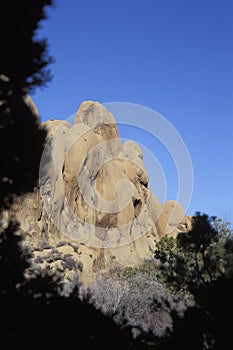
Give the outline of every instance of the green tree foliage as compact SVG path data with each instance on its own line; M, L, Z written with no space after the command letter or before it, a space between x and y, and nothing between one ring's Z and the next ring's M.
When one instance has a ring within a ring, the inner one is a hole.
M195 306L186 311L184 318L179 318L176 313L173 315L174 325L174 331L172 335L160 349L169 349L175 347L179 347L179 349L192 349L198 350L204 349L227 350L233 348L233 272L232 268L233 254L233 247L232 232L228 225L225 221L214 218L210 218L204 214L197 213L194 219L192 231L179 235L177 239L171 238L165 238L158 243L155 257L160 261L158 273L158 278L164 282L167 286L178 293L182 289L193 294L195 299Z
M175 348L196 350L211 349L219 350L232 349L233 319L232 313L233 307L233 280L232 276L233 246L232 234L228 224L223 220L211 218L204 214L197 213L193 221L193 226L190 232L180 234L176 239L167 237L158 242L155 254L156 259L147 260L137 267L129 267L110 272L111 274L98 275L95 281L89 288L92 302L106 314L111 315L120 324L130 324L134 335L151 349L164 350Z
M231 242L232 242L230 229L226 225L226 223L214 218L210 218L205 214L197 213L193 220L193 229L189 232L179 234L176 239L167 237L163 238L157 245L155 253L155 257L159 263L158 277L171 288L178 290L182 289L187 290L193 293L202 286L206 284L214 281L229 269L229 265L226 259L231 259L232 255L230 252Z

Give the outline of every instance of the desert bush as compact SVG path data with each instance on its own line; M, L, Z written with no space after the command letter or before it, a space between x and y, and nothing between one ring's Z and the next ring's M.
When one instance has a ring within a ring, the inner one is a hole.
M71 254L65 254L61 257L62 261L62 265L63 265L65 269L72 270L77 270L77 263L74 259Z
M176 313L177 315L182 316L187 308L194 305L191 295L186 294L179 297L169 291L151 275L145 271L142 267L137 268L129 268L123 269L114 274L106 274L97 275L94 282L89 285L88 291L91 296L90 301L105 314L112 316L116 323L120 325L125 324L131 326L135 337L143 334L144 337L151 335L156 338L164 337L170 334L173 329L173 323L172 314ZM145 266L148 270L148 261Z

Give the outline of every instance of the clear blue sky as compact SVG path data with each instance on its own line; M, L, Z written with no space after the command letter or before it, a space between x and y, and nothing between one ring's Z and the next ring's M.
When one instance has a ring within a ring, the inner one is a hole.
M101 103L114 102L131 102L148 107L160 113L171 122L183 139L189 151L192 160L194 175L194 184L193 195L187 213L191 215L198 211L221 217L225 214L232 223L233 219L233 43L233 0L227 0L81 0L57 0L54 7L48 10L49 17L43 24L39 35L48 39L49 51L56 61L50 66L53 79L44 89L37 89L32 97L39 110L42 121L50 118L65 119L76 112L83 100L95 100ZM131 138L143 144L146 137L130 130L127 136L127 127L121 136ZM177 186L175 176L174 181L168 180L168 199L173 199L173 187ZM153 184L154 178L153 171L149 169L151 187L159 188L159 183ZM159 157L160 149L151 143L150 149ZM166 164L161 164L168 179L171 174L166 174Z

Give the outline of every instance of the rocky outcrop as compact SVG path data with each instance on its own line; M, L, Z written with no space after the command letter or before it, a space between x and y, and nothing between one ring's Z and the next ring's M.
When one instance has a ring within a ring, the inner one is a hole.
M148 185L149 179L143 161L142 151L138 145L132 141L121 143L114 117L99 102L87 101L82 103L76 115L73 123L52 119L43 123L48 133L47 142L41 162L39 187L32 194L28 194L19 199L15 206L15 211L18 219L21 224L21 230L26 233L24 241L38 251L43 244L49 244L51 249L64 242L64 245L72 243L77 247L73 253L74 258L82 267L82 275L88 275L98 269L104 269L114 264L119 264L124 266L137 264L143 259L150 257L157 241L166 234L174 235L189 228L191 221L184 215L184 211L180 204L174 201L169 201L161 205L156 197L151 193Z

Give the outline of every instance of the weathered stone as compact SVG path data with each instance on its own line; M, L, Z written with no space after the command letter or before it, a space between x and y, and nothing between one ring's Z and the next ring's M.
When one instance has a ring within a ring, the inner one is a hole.
M78 111L73 124L59 120L52 120L42 123L48 132L47 143L41 162L40 185L33 193L22 196L18 201L16 205L17 218L21 224L21 230L25 232L27 244L37 248L46 242L52 246L56 246L60 241L71 242L77 246L77 250L74 255L77 262L82 263L82 276L88 276L98 269L106 269L114 262L123 266L139 264L143 259L150 257L155 247L155 242L165 235L175 235L190 228L191 220L184 216L184 211L181 205L174 201L168 201L161 206L158 200L150 191L148 186L149 180L143 161L143 155L139 145L132 141L121 143L114 117L98 102L88 101L82 103Z
M166 235L173 236L177 236L178 232L179 232L178 227L185 216L183 207L177 202L173 200L169 200L163 204L162 209L161 215L160 215L156 224L157 230L158 230L159 238L161 238Z

